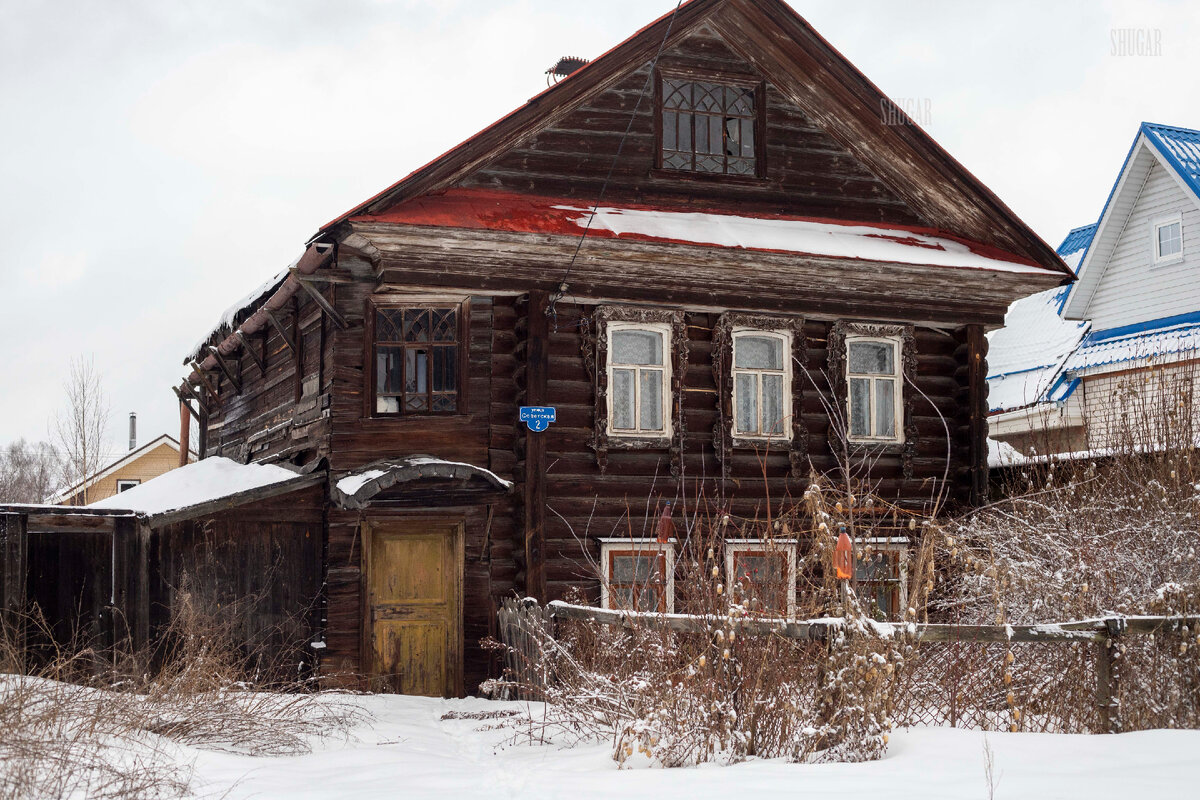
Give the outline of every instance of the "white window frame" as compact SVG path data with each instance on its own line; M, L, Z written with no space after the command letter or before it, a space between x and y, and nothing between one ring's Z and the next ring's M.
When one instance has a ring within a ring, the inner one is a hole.
M899 613L894 621L903 620L907 614L908 602L908 563L912 548L911 542L903 539L898 540L893 538L873 537L855 540L855 548L863 550L870 546L877 552L899 552L897 559L897 569ZM855 556L856 584L859 582L857 578L858 561L856 552ZM862 596L858 598L862 602Z
M600 538L601 550L601 607L606 609L623 610L629 609L616 609L613 603L614 599L610 590L612 580L610 555L614 553L664 554L664 589L666 613L673 613L674 607L675 540L664 543L652 538Z
M786 616L794 619L796 611L796 598L797 568L796 553L797 539L775 539L771 540L753 539L728 539L725 543L725 572L727 584L731 587L736 583L737 577L734 572L735 557L737 553L758 552L779 553L786 556L786 567L788 575L788 594L786 602Z
M873 444L901 444L904 440L903 396L904 392L903 341L901 336L871 336L850 334L845 337L845 385L846 433L848 441L856 443ZM874 381L879 379L892 380L896 383L893 394L894 416L894 434L888 438L874 435L860 436L853 435L851 378L872 379L870 398L871 417L868 429L873 432L875 428L875 398ZM894 353L892 375L861 374L851 372L851 349L854 343L883 343L892 345Z
M624 439L669 439L672 435L672 417L671 410L673 406L672 383L672 330L668 323L609 321L606 326L607 349L605 366L608 385L606 401L607 411L607 423L606 432L609 437ZM660 334L663 344L662 366L614 364L613 338L615 333L630 330L654 332ZM615 428L614 399L614 372L616 368L636 370L637 375L635 382L635 419L638 427L632 430ZM659 430L641 428L641 387L640 374L642 370L661 371L663 381L661 395L663 428Z
M732 414L732 435L735 439L790 442L793 436L792 416L794 412L792 405L792 332L785 330L769 330L746 327L735 327L731 333L730 370L730 391ZM780 374L780 370L774 370L736 367L738 339L743 336L773 337L782 340L783 366L782 431L778 433L751 433L738 430L737 378L739 374L755 375L758 388L758 403L757 407L760 427L762 422L763 376Z
M118 494L138 486L142 483L139 479L120 479L116 481L116 489Z
M1184 259L1184 237L1182 217L1181 212L1154 220L1151 225L1151 248L1154 266L1178 263ZM1180 238L1180 249L1178 253L1165 256L1160 255L1159 246L1159 229L1177 224L1179 226Z

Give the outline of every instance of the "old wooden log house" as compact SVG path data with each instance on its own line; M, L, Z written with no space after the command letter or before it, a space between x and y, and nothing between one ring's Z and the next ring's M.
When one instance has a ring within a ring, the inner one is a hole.
M457 147L319 229L298 261L231 310L186 360L192 371L176 389L184 409L200 421L200 454L244 464L280 464L327 479L318 505L249 498L225 517L243 540L266 536L277 511L319 532L317 640L322 673L378 676L397 691L443 695L472 693L492 668L478 641L494 629L498 601L517 592L552 600L577 585L604 602L670 607L670 574L651 591L631 585L642 570L670 570L672 546L641 537L646 505L685 494L723 498L734 515L762 515L767 498L799 497L811 471L832 471L841 453L870 466L875 491L910 508L923 510L939 492L960 506L980 499L986 480L986 330L998 326L1013 299L1071 281L1071 271L998 198L902 113L860 72L781 0L690 0Z

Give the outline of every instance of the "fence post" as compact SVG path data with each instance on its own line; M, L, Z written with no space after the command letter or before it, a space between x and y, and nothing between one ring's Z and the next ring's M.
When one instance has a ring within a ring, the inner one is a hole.
M18 639L13 644L23 648L23 617L27 607L27 591L26 580L28 561L27 519L25 515L6 513L0 516L0 613L6 626Z
M1108 635L1106 639L1096 644L1097 652L1096 675L1097 679L1096 698L1100 721L1099 733L1119 733L1122 727L1120 715L1120 685L1119 678L1120 668L1115 662L1119 660L1119 636L1126 626L1123 618L1106 618L1104 622Z

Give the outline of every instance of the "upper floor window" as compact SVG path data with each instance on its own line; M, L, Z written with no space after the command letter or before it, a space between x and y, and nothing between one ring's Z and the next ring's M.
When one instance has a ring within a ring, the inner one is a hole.
M661 162L663 168L703 173L754 176L758 174L757 151L759 113L755 89L746 86L663 77L662 81Z
M116 481L117 493L122 493L140 485L141 481L137 479L122 479Z
M900 339L895 337L877 338L847 337L848 428L850 441L892 443L901 441L901 394L902 380L899 355Z
M734 419L733 436L740 437L790 439L791 430L789 400L791 396L791 371L790 367L791 337L788 333L743 330L733 332L733 362L732 371Z
M1182 260L1183 244L1182 219L1180 215L1154 222L1153 229L1154 263L1166 263Z
M610 322L607 329L608 342L609 434L613 436L662 437L669 434L670 365L668 344L671 333L668 324Z
M378 415L458 413L461 405L462 361L460 350L462 342L463 305L377 306L371 316L372 325L374 413Z

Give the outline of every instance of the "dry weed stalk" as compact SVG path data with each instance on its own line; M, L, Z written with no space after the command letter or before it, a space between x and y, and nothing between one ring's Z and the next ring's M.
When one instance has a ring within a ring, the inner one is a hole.
M270 653L244 648L237 636L237 603L224 614L212 614L185 591L178 596L171 624L156 647L136 653L99 649L83 641L59 642L35 608L22 621L21 630L0 625L0 728L0 800L70 798L134 798L176 797L187 793L192 771L182 756L181 745L261 755L307 753L314 738L343 734L364 719L363 712L332 693L314 692L306 680L278 678L295 655L286 650ZM26 641L41 642L31 651Z
M535 662L524 674L553 677L538 689L548 704L524 721L524 735L609 740L617 762L624 765L641 760L670 768L708 762L731 763L750 757L784 757L799 761L849 761L879 758L886 746L892 708L891 697L905 645L892 637L893 628L874 624L852 593L845 597L820 560L828 548L821 535L803 527L808 511L796 505L772 520L738 520L722 509L701 511L690 518L677 553L674 588L676 610L707 621L705 633L673 631L666 616L630 615L623 627L564 620L555 629L543 614L530 610L526 632L536 645L526 651ZM726 545L741 540L764 542L760 555L795 557L806 588L798 601L772 574L756 574L727 557ZM744 635L744 620L784 618L825 617L829 634L824 641L800 641L780 635ZM814 494L809 503L825 503Z

